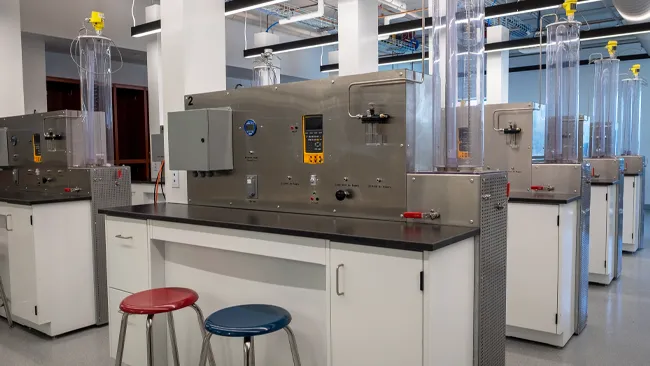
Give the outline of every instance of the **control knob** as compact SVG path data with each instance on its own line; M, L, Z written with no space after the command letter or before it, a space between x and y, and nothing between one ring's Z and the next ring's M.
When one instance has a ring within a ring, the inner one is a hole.
M338 201L342 201L347 198L351 198L352 194L350 191L344 190L338 190L337 192L336 190L335 196Z

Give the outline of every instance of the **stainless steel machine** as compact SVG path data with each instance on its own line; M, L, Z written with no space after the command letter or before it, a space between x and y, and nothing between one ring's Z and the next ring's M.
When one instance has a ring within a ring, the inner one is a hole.
M622 249L623 201L624 187L623 183L624 161L618 157L617 135L619 74L619 66L620 62L615 56L616 42L609 42L607 47L609 51L609 58L598 58L593 61L595 71L592 119L590 156L588 160L592 166L592 207L590 229L590 282L608 284L614 279L621 275L622 263Z
M486 105L485 166L490 170L507 171L510 188L508 231L508 305L506 335L563 347L573 334L580 334L587 325L587 312L589 248L590 198L591 166L583 160L589 152L589 118L579 115L577 95L579 58L579 24L569 15L569 20L552 23L546 29L549 41L547 45L546 104L525 103ZM530 287L535 286L535 293L531 294Z
M94 247L94 273L96 308L96 323L99 325L108 323L106 272L106 251L103 216L96 212L101 208L131 205L131 181L129 168L87 164L91 160L105 157L106 145L100 142L104 129L99 128L96 135L98 143L93 148L98 154L87 154L87 142L83 114L78 111L66 110L20 116L0 118L0 198L22 195L26 193L37 193L44 197L68 197L80 195L90 195L93 219L94 224L92 228L93 243L87 243Z
M640 154L641 104L641 98L642 88L647 84L645 80L639 76L640 65L636 64L630 69L634 77L624 79L621 83L619 125L620 157L624 159L623 226L622 238L624 251L631 252L644 248L644 221L645 187L645 168L646 164L645 157Z
M412 220L437 225L460 225L480 228L480 239L477 243L475 302L475 365L504 365L504 358L507 177L505 173L453 168L435 170L433 120L442 121L440 108L432 110L431 80L411 71L395 70L383 72L287 84L186 96L186 111L169 114L169 162L171 170L188 170L188 200L190 204L394 221Z

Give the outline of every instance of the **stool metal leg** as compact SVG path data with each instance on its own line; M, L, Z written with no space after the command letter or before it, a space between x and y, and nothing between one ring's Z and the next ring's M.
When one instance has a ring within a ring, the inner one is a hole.
M147 366L153 366L154 364L153 338L153 334L152 330L153 320L154 314L147 315L146 326L147 349Z
M168 326L170 333L170 337L172 349L172 353L174 364L176 366L180 366L178 350L174 321L172 312L168 312L170 313L167 313L168 321Z
M13 327L13 322L10 305L5 292L4 289L2 279L0 276L0 307L4 306L7 320L10 327Z
M205 328L205 320L202 312L199 306L193 303L192 307L195 311L196 312L200 328L201 331L204 338L206 336L207 332ZM210 366L216 366L216 364L212 348L209 342L208 344L208 348L207 352L208 352L207 356L210 364Z
M244 351L244 365L247 366L255 366L255 362L254 343L253 337L244 337L243 349Z
M205 334L203 338L202 346L200 355L199 366L205 366L208 353L208 350L211 348L210 341L212 334L208 332L205 332Z
M288 326L284 328L288 336L289 341L290 345L293 361L294 366L301 366L301 363L299 355L298 348L294 333L293 333L292 329Z
M115 366L122 366L123 353L124 349L126 332L128 323L128 319L129 315L128 313L123 313L121 323L118 341L116 357L116 361Z

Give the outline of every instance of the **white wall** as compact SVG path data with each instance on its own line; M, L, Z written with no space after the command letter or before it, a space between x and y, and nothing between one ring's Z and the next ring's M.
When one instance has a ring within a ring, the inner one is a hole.
M538 71L528 71L522 72L510 73L509 84L509 103L526 102L538 102L539 98L539 75ZM591 114L593 91L593 65L586 65L580 67L580 104L579 109L580 113L587 115ZM650 123L644 123L642 120L641 133L641 154L650 157ZM642 75L650 73L650 60L638 60L634 61L627 61L621 62L620 69L620 74L629 73L629 68L635 64L641 64L642 69L641 73ZM642 114L646 121L650 120L650 89L645 88L642 94ZM545 93L545 75L543 70L542 75L542 103L544 103ZM650 179L646 179L646 191L650 193ZM645 204L650 204L650 194L646 194Z
M46 66L46 70L47 76L75 79L79 79L77 67L69 55L60 53L45 52ZM112 78L114 84L123 84L141 86L147 86L148 82L146 65L125 63L122 69L114 73ZM113 67L118 68L120 63L113 60Z
M24 90L25 112L27 114L38 112L47 112L46 76L45 51L45 45L44 41L41 37L27 34L23 34L22 39L23 82Z

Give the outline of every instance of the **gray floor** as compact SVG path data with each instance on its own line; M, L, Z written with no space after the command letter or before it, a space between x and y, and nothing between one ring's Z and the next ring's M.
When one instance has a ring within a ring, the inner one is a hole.
M562 349L511 339L507 340L507 366L559 365L566 366L633 366L650 365L650 247L635 254L624 256L623 277L608 287L591 285L589 293L589 313L588 326L580 336L575 337ZM89 329L64 336L54 340L38 335L18 326L10 330L5 321L0 319L0 366L91 366L109 366L113 364L108 356L108 327Z

